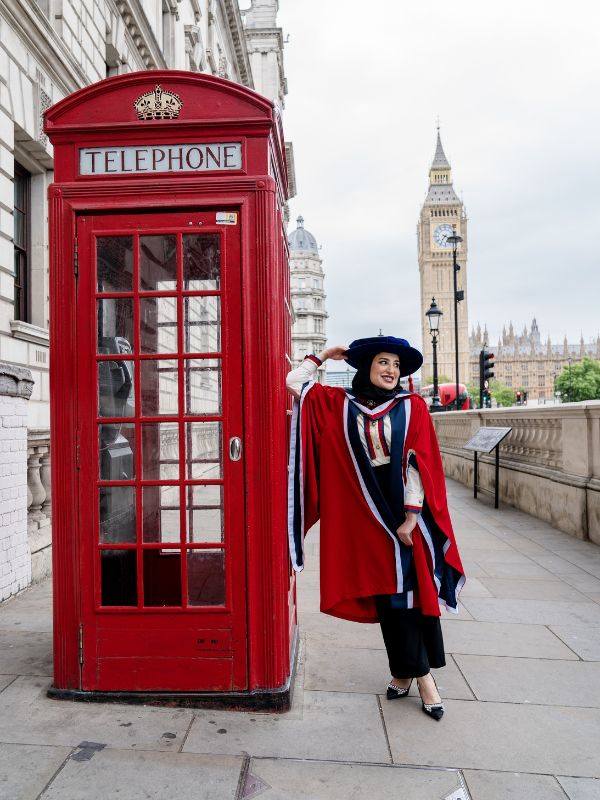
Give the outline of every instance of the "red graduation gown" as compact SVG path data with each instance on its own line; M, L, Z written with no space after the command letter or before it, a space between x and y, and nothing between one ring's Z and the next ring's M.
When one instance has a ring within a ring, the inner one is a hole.
M294 570L302 571L304 563L303 542L305 533L320 519L321 539L321 609L324 613L358 622L376 622L378 618L373 596L381 594L395 595L396 607L420 607L424 614L440 616L439 604L456 613L458 595L465 580L447 506L443 469L435 432L426 403L420 396L403 392L377 408L368 409L344 389L311 382L304 385L300 399L294 403L289 467L288 518L290 552ZM359 437L356 419L358 412L375 419L389 413L392 425L391 470L391 500L383 496ZM404 520L404 490L408 458L419 470L425 496L423 509L413 534L413 547L400 543L396 529Z

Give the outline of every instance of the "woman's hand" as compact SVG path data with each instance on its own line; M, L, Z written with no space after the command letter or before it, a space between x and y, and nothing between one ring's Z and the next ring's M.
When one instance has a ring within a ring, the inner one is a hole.
M413 538L412 533L417 523L417 514L413 512L407 512L405 521L397 528L397 532L402 543L409 546L413 546Z
M343 355L348 348L344 345L332 346L334 347L327 348L320 353L317 357L324 363L327 359L338 360L344 360L344 355Z

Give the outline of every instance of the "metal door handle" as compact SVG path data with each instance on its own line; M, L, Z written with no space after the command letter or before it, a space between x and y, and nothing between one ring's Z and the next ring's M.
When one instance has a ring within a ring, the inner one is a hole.
M238 437L231 437L229 444L229 448L230 460L234 461L238 461L241 457L242 447L241 439Z

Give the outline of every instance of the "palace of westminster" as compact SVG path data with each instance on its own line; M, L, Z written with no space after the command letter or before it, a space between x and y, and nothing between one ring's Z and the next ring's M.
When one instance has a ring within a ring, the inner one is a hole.
M568 343L566 336L562 343L554 344L549 339L542 341L537 321L534 317L529 332L526 325L520 333L515 332L512 322L504 326L497 343L490 339L485 325L482 332L480 323L468 333L468 221L463 203L453 188L451 167L445 154L438 129L436 149L429 173L429 187L420 213L417 230L422 330L421 344L424 360L422 382L429 382L433 371L432 346L426 314L433 297L444 313L438 341L438 373L453 382L455 374L453 275L452 249L446 238L454 231L463 239L457 248L458 274L458 289L464 291L464 298L458 305L459 378L462 383L479 385L479 353L484 346L494 353L495 377L502 385L528 393L528 400L543 403L554 400L555 379L565 367L589 357L600 360L600 336L591 342ZM298 216L296 229L289 236L292 299L295 317L293 329L293 358L295 366L310 352L318 353L326 344L326 312L322 261L316 239L304 226L304 219ZM319 380L346 385L350 376L345 372L326 373L324 368L319 371Z

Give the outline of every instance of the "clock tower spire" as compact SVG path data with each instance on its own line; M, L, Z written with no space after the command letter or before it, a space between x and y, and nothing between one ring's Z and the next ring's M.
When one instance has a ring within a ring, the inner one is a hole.
M467 293L467 219L463 204L453 187L451 166L444 151L438 126L435 154L429 171L429 187L420 215L418 225L418 259L420 275L421 299L422 346L424 355L423 380L427 381L433 372L431 339L425 314L433 296L443 312L438 343L438 373L455 382L454 310L452 248L446 239L454 230L463 240L458 246L457 261L461 268L458 274L458 287L464 291L464 298L458 305L459 353L459 381L465 384L472 379L469 368Z

